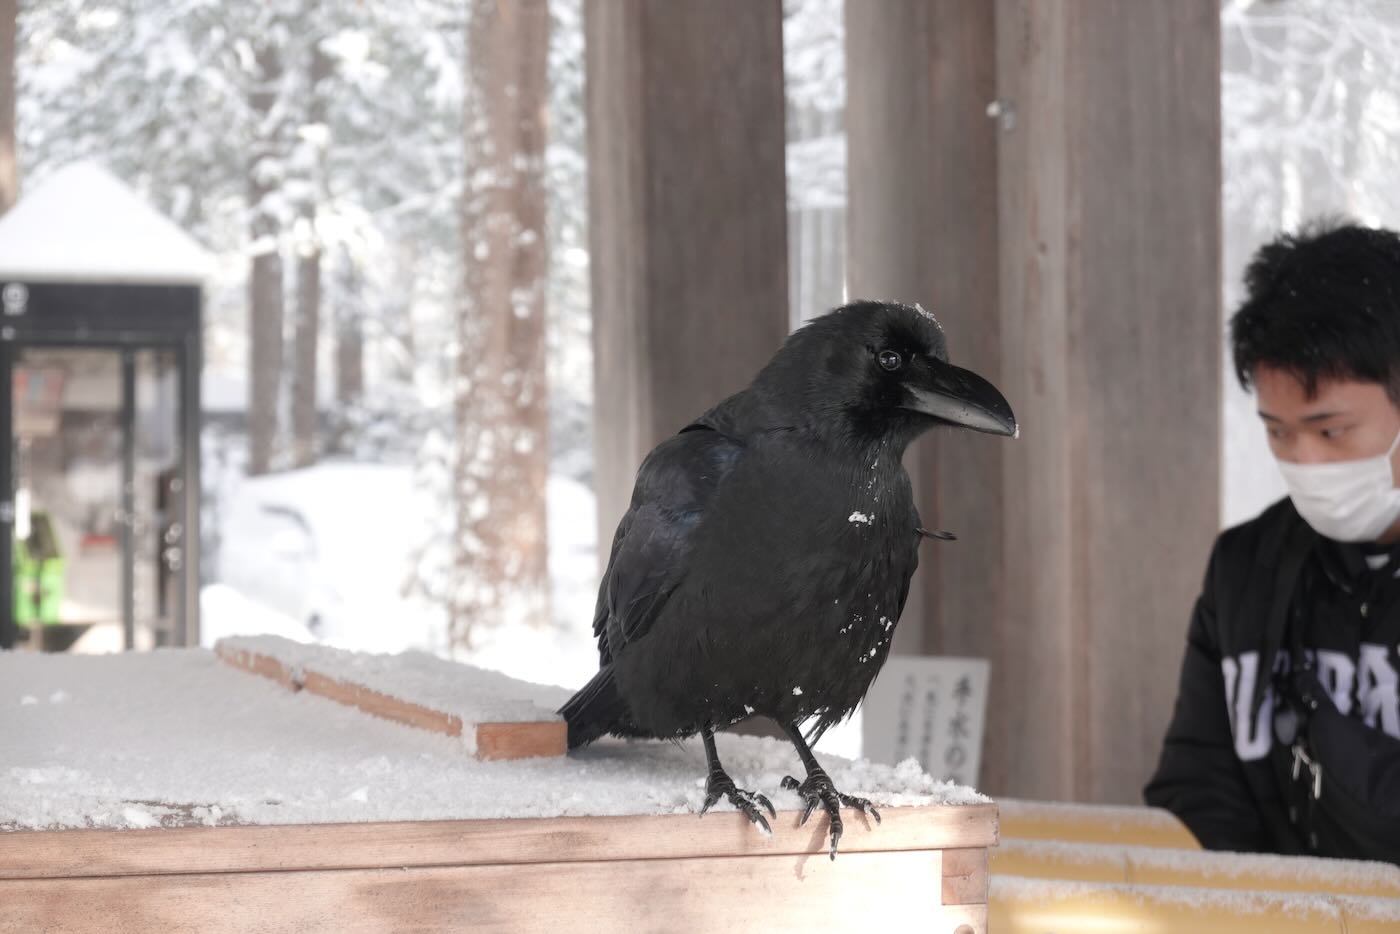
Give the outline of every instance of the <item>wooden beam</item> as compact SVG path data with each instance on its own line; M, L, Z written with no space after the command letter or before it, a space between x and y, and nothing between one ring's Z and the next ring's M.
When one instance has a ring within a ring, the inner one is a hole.
M48 934L146 934L153 931L270 932L334 931L340 934L378 934L385 931L446 932L672 931L711 932L753 931L805 933L903 929L913 917L927 930L986 934L986 904L942 907L927 880L939 878L941 853L918 851L910 853L853 853L833 862L825 858L758 857L472 866L366 869L349 871L162 876L136 880L105 878L0 882L0 928L16 931L44 931Z
M980 785L995 794L1134 803L1160 749L1188 618L1218 519L1220 348L1219 14L1211 0L1188 0L1141 10L1105 0L999 0L994 4L937 0L847 4L850 283L852 295L926 302L946 326L952 358L1000 386L1022 422L1022 438L1011 442L950 432L920 446L908 461L926 521L958 532L957 543L928 545L895 645L899 650L991 658L992 678Z
M989 868L989 851L984 848L967 848L963 849L950 849L943 851L941 905L985 904L987 900Z
M788 330L786 239L784 99L780 0L717 0L679 4L664 0L587 0L585 7L592 297L594 329L598 516L602 560L630 495L637 467L650 448L727 395L742 388L775 351Z
M482 761L564 756L567 752L567 724L561 719L514 722L467 722L459 715L394 696L353 681L328 675L304 665L295 670L280 659L221 641L215 648L218 657L233 667L268 678L293 691L303 690L383 719L452 737L467 737L473 755Z
M800 826L800 812L784 810L772 821L773 837L763 837L741 813L716 811L700 817L692 814L209 827L197 826L143 830L16 831L0 833L0 880L77 877L352 869L391 866L399 867L776 855L826 857L827 821L816 818ZM859 816L849 817L838 860L857 852L981 848L997 844L996 805L980 805L884 808L878 825Z
M998 95L1011 114L998 146L1002 388L1022 420L1022 438L1007 451L1003 476L1004 610L987 624L995 629L994 677L1004 688L990 706L987 785L1022 797L1135 803L1155 761L1172 704L1185 631L1219 517L1221 333L1220 294L1220 13L1215 0L1129 6L1109 0L997 0Z

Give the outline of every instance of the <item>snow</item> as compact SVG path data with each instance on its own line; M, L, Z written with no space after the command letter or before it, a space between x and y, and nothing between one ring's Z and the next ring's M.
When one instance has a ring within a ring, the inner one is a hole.
M429 650L531 682L580 686L597 671L597 649L591 626L598 583L595 507L592 491L574 479L552 474L547 485L549 557L554 625L537 628L517 625L482 628L470 648L449 653L445 625L438 610L404 593L411 556L438 506L416 485L412 468L387 465L327 462L312 468L245 480L226 493L226 506L221 517L223 544L218 564L219 583L203 588L200 644L209 648L221 637L266 632L302 641L313 641L305 622L308 607L320 614L319 641L340 648L367 651ZM268 555L260 515L270 509L282 513L294 512L305 520L317 548L293 595L276 583L287 561Z
M418 650L389 655L353 652L320 645L311 645L275 636L256 636L225 639L219 647L278 659L296 678L303 670L312 670L338 681L350 683L424 707L460 718L464 723L529 722L560 719L554 711L566 702L573 692L563 688L522 682L494 671L458 664Z
M0 221L0 279L186 284L201 285L214 269L211 255L180 228L147 205L134 192L98 164L78 161L57 171L21 198Z
M236 636L272 635L303 643L314 642L314 636L305 626L289 617L249 599L237 590L226 585L217 583L205 586L200 592L201 642L206 646L212 646L220 640Z
M100 656L6 653L0 656L0 767L0 828L134 827L188 823L297 823L633 814L698 813L704 797L705 759L701 743L603 741L565 758L482 763L465 754L459 740L380 719L305 692L291 693L272 681L234 669L203 649L162 649L153 652ZM911 759L895 767L823 756L822 764L842 791L868 797L880 807L982 803L988 800L970 789L933 780ZM779 785L783 776L801 770L791 745L771 739L722 734L717 740L722 761L739 786L767 794L778 807L795 811L802 801ZM48 698L65 691L64 703L24 703L23 698Z
M873 523L873 517L858 511L851 513L847 521L854 524L866 524L868 525Z

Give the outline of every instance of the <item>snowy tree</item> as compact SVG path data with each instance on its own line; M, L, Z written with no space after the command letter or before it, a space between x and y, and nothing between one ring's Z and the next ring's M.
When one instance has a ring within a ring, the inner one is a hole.
M1400 227L1400 191L1394 184L1394 166L1400 162L1400 4L1345 0L1230 0L1222 5L1223 288L1226 314L1239 305L1244 265L1261 243L1320 215L1348 215L1364 223ZM1232 524L1250 517L1284 493L1249 396L1225 373L1224 524Z
M312 25L301 67L306 80L299 98L306 112L293 150L292 169L297 184L288 192L297 212L291 244L296 258L296 275L291 402L292 463L299 468L315 463L318 453L317 395L322 304L322 264L323 246L318 227L318 209L325 200L325 153L329 143L327 87L334 63L322 46L325 28L316 15L315 0L306 0L312 7L304 18Z
M278 4L257 7L267 18L246 43L247 93L252 137L246 159L250 265L248 283L250 332L249 383L249 474L262 474L271 470L278 427L284 350L284 274L280 242L284 221L283 185L289 134L285 89L290 86L293 73L288 66L290 26L279 14Z
M26 0L21 16L21 161L35 178L74 158L98 158L217 253L220 273L207 292L206 362L212 370L257 369L258 468L281 469L331 450L344 457L413 462L444 503L441 525L428 530L415 572L420 589L461 622L539 620L545 617L544 490L549 457L570 476L587 481L591 472L591 379L581 0L482 5L505 14L489 30L475 76L468 72L467 5L458 0L365 0L352 4L289 0L226 6L201 0ZM525 147L519 160L483 149L465 171L468 110L511 146ZM319 438L314 375L329 370L334 391L329 435ZM466 89L489 77L507 81L495 102L468 103ZM530 58L497 51L491 36L528 45ZM522 108L529 132L514 134L510 106ZM261 312L282 302L281 325ZM229 458L233 470L248 459L241 450ZM510 97L524 87L533 104ZM530 20L528 38L513 30Z
M448 626L455 641L466 640L472 627L506 614L537 626L548 619L548 581L544 492L547 473L548 419L544 348L545 212L545 159L549 17L546 0L473 0L467 28L468 89L465 102L466 185L462 201L465 275L458 322L453 402L455 441L453 484L456 520Z

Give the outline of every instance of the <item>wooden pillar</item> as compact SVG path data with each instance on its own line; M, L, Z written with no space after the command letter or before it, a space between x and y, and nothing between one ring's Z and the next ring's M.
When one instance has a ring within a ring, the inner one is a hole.
M986 440L951 433L919 452L922 505L962 540L926 553L919 615L925 650L990 657L993 668L982 786L997 795L1135 802L1160 749L1188 620L1219 516L1220 268L1219 15L1214 0L1136 6L1105 0L998 0L994 5L949 3L851 5L848 14L852 295L898 289L894 297L930 302L949 331L952 358L985 374L1003 390L1022 423L1022 437L987 451ZM1000 118L978 125L976 117L995 98ZM990 95L986 71L994 48L995 84Z
M784 103L780 0L710 0L682 3L665 0L586 0L585 13L592 295L594 330L597 487L602 559L630 495L637 467L650 448L727 395L742 388L774 352L787 332L787 308Z

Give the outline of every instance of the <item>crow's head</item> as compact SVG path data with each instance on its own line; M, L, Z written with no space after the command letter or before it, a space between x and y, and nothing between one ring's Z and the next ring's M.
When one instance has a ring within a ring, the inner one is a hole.
M1009 436L1017 433L1017 424L1008 402L991 383L974 373L949 363L943 330L933 316L919 307L861 300L814 319L793 334L757 378L754 388L784 409L808 422L876 438L893 437L903 444L927 428L942 424Z

